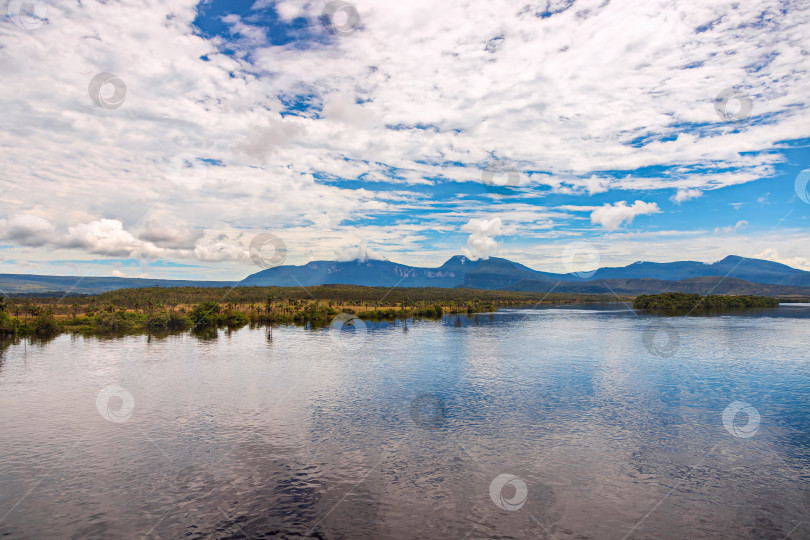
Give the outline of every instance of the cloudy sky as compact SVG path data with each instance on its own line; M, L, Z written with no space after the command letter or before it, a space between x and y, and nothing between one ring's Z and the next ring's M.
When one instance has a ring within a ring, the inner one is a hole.
M354 0L351 4L296 0L58 0L11 0L0 24L0 273L14 273L238 279L258 270L249 257L249 243L259 233L272 233L287 245L286 263L373 257L422 266L437 266L452 255L503 256L541 270L563 271L572 246L587 246L605 267L645 260L717 260L732 254L775 260L810 270L810 204L803 170L810 169L810 4L805 0L407 0Z

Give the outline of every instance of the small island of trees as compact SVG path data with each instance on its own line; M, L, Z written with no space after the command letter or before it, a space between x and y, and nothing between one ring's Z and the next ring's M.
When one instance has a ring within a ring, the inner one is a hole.
M664 293L651 295L639 295L633 302L633 308L665 313L698 313L717 312L750 308L775 308L779 306L779 301L775 298L759 296L740 296L714 295L702 296L697 294L675 293Z

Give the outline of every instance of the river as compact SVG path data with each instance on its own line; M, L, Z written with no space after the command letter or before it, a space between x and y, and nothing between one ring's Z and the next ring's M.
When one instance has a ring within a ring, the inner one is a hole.
M0 534L5 537L290 538L526 538L586 539L663 538L810 538L810 305L798 305L712 317L655 317L613 304L515 309L441 320L348 325L342 330L289 327L222 330L213 335L134 336L103 338L63 335L51 340L4 343L0 355Z

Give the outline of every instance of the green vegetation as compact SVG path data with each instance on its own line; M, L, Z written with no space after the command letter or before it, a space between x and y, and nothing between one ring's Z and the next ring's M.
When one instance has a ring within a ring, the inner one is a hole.
M734 296L716 295L702 296L697 294L675 293L662 293L664 294L646 295L638 296L633 303L633 308L668 313L696 313L717 312L737 309L752 308L777 308L780 302L774 298L759 296Z
M88 334L160 333L193 329L200 332L224 328L239 328L246 325L271 325L288 324L327 326L340 312L350 313L367 320L377 321L407 318L439 318L446 314L493 312L500 306L568 303L623 302L630 298L592 294L559 294L461 289L364 287L341 285L326 285L307 288L257 287L213 288L191 287L122 289L94 296L37 298L30 297L0 298L0 336L51 336L64 332Z

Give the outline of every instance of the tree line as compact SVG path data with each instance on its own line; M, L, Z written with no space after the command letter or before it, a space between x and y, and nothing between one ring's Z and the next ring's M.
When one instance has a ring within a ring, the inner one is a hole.
M63 331L85 333L151 332L223 327L238 328L248 324L269 325L282 324L327 325L340 313L351 313L368 320L393 320L399 318L440 318L445 314L489 312L503 306L544 303L603 302L623 300L602 295L554 294L461 289L364 287L347 285L325 285L307 288L259 287L214 288L188 287L123 289L92 296L37 298L2 298L0 305L0 335L52 335Z
M739 296L721 295L714 295L702 296L697 294L677 293L664 293L651 295L639 295L633 302L633 308L662 312L711 312L750 308L774 308L779 306L779 300L770 297L743 295Z

